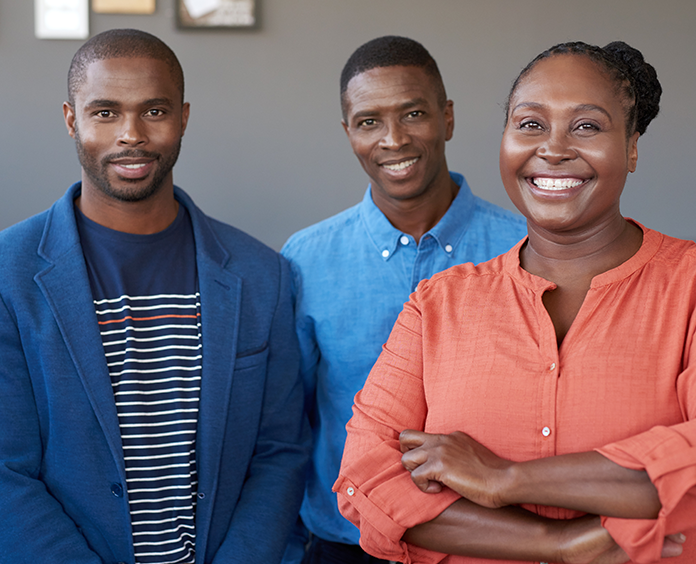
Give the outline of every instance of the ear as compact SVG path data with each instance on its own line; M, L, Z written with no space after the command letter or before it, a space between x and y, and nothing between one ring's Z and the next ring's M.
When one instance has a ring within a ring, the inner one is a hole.
M187 102L183 104L182 113L181 136L183 137L186 129L190 113L190 104Z
M346 135L350 137L349 132L348 126L345 121L342 118L341 123L346 134Z
M632 173L636 171L637 165L638 152L637 151L637 141L640 135L637 131L629 138L628 147L628 170Z
M446 133L445 140L448 141L452 138L454 129L453 100L447 100L444 110L445 119L446 127Z
M64 119L69 135L73 138L75 138L75 121L76 117L74 108L72 106L69 102L64 102L62 107L63 109Z

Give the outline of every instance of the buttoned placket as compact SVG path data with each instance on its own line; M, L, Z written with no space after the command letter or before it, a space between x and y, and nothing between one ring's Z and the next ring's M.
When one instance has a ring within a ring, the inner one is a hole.
M557 398L560 374L559 348L553 323L542 301L543 291L535 297L537 304L540 328L539 388L540 405L537 435L538 439L536 442L539 446L539 457L547 457L556 455L556 444Z

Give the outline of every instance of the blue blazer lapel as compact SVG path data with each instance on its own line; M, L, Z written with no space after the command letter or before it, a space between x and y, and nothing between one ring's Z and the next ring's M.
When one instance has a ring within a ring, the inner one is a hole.
M199 490L210 492L217 490L217 474L223 441L236 355L237 339L241 293L241 283L238 277L223 270L220 266L199 258L198 264L201 301L201 315L203 350L202 378L197 443L199 482Z
M183 191L176 189L176 198L188 209L192 222L196 247L198 276L200 295L203 351L202 378L196 452L199 483L198 491L212 493L217 490L220 463L237 350L242 285L241 279L231 271L231 256L219 242L206 217ZM205 554L213 507L212 503L199 504L196 517L197 531L197 554L202 558Z
M50 210L38 252L50 265L35 276L35 280L46 298L104 434L124 482L126 478L121 439L114 397L98 326L90 287L74 216L73 201L76 191L80 188L77 183Z

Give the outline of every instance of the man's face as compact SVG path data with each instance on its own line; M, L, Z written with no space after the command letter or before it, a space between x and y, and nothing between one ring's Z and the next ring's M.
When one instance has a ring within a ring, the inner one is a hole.
M172 169L177 159L189 112L189 105L181 103L181 94L164 61L148 58L114 58L91 62L86 71L85 80L74 95L74 108L67 103L63 105L65 119L69 134L75 139L79 160L82 167L83 191L95 190L110 199L132 202L146 200L164 187L172 188Z
M430 190L451 189L445 156L445 144L452 136L454 124L452 101L447 101L443 108L438 103L438 93L431 78L422 68L411 66L392 66L372 69L351 78L344 96L346 113L343 125L355 154L372 182L372 195L376 205L385 200L389 203L427 197Z

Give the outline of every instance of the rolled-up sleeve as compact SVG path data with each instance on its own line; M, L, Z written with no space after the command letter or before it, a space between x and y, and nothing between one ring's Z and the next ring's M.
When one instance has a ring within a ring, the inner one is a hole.
M361 533L360 544L369 553L379 558L408 563L416 562L439 563L446 555L430 551L402 542L401 537L408 528L432 520L458 499L459 495L446 488L438 494L427 494L420 491L412 481L409 473L402 467L399 434L404 429L424 430L427 407L423 384L421 318L416 294L401 313L389 338L362 391L356 395L352 417L347 426L348 435L339 477L332 489L338 494L338 503L341 513L358 527Z
M597 450L612 461L627 468L646 471L657 489L662 507L656 520L635 520L611 518L603 518L603 525L636 563L643 564L659 560L665 535L676 533L692 528L696 512L696 361L687 362L687 367L677 378L677 391L682 412L687 421L670 427L658 426L638 435L605 446ZM692 347L687 347L685 358L689 359Z

